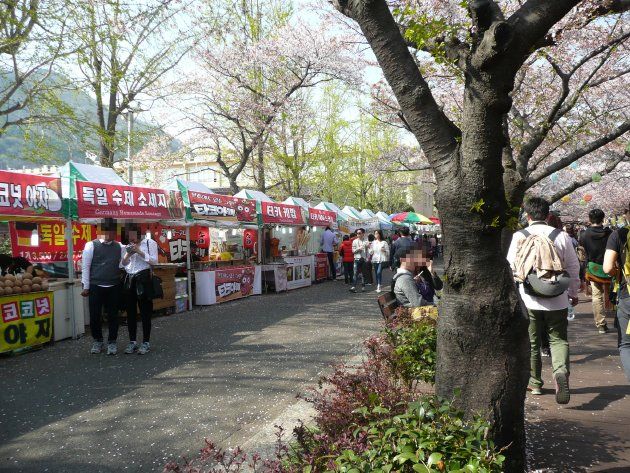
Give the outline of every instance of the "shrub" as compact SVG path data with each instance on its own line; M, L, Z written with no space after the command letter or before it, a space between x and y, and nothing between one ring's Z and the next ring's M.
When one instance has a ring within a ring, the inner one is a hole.
M387 329L386 333L390 343L393 347L391 361L393 371L405 381L410 384L417 380L423 381L431 384L435 383L437 333L435 326L421 323L395 329Z
M358 437L365 438L365 447L360 451L346 450L335 459L335 470L341 472L351 472L366 471L383 472L396 471L426 473L456 472L467 473L490 473L501 472L504 458L495 448L492 441L488 439L489 424L479 417L469 421L464 420L463 413L454 408L451 403L441 401L434 397L429 397L410 403L403 414L387 416L357 428L354 434Z

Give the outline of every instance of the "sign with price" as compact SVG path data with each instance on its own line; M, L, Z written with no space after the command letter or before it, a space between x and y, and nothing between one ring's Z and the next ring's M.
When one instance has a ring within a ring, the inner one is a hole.
M54 297L53 292L37 292L26 294L0 297L0 353L7 352L44 343L50 341L52 334Z
M10 222L9 227L13 255L21 256L34 263L60 262L67 261L68 251L65 235L66 226L64 222L49 221L44 223L32 224L17 222ZM97 234L95 225L74 222L73 227L73 245L74 251L73 256L74 262L79 261L86 243L95 239ZM33 247L31 237L35 228L38 236L38 244Z

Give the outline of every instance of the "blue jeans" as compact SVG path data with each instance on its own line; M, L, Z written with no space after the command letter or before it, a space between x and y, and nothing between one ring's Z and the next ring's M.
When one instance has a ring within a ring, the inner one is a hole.
M620 299L617 308L617 316L618 322L617 326L618 332L618 343L620 354L621 362L627 378L630 382L630 333L628 332L630 320L630 296L623 299Z
M384 265L384 263L373 263L374 268L376 277L376 284L380 286L382 282L382 273Z
M365 259L361 258L361 259L354 259L353 271L354 275L353 280L353 286L356 286L358 281L358 277L361 277L362 286L365 286L365 278L364 274L365 266Z

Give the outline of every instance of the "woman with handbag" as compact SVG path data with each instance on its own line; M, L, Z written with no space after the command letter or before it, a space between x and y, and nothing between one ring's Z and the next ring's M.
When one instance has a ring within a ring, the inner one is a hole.
M126 299L127 318L130 343L123 353L128 354L137 353L143 355L150 351L151 318L153 313L153 301L154 295L152 271L152 266L158 263L158 251L157 242L146 237L140 241L138 228L133 227L128 230L128 239L129 243L126 247L125 254L122 260L122 264L126 272L124 283L124 287ZM143 344L138 345L136 336L137 332L137 319L138 307L140 311L142 321L143 335Z

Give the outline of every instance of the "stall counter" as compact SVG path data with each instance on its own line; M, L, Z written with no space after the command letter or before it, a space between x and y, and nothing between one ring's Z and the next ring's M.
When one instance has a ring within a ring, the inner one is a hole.
M81 336L85 333L85 326L89 324L89 313L88 298L81 296L82 287L80 278L72 281L68 279L59 279L49 282L49 290L54 292L54 340L57 341L69 338ZM74 307L68 306L71 300Z
M211 305L250 296L261 293L261 266L241 266L239 267L226 267L194 272L195 278L195 305Z

